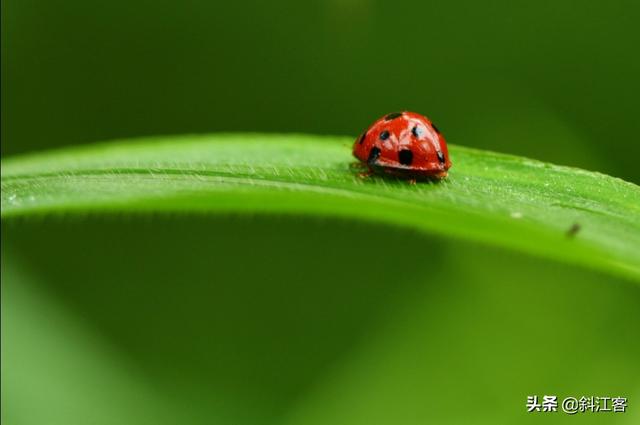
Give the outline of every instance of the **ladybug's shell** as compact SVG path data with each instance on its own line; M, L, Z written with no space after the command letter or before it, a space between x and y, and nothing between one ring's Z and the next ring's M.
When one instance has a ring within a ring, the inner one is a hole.
M389 174L401 177L412 178L442 178L446 176L451 163L445 139L429 119L419 114L411 112L389 114L379 119L355 141L353 149L354 156L367 164L373 172Z

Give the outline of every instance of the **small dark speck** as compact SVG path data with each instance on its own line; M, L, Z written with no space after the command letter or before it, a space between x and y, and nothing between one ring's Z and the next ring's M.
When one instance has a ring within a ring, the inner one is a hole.
M385 116L385 121L390 121L403 115L402 114L401 112L393 112L395 113L391 113Z
M367 133L366 130L361 136L358 143L361 144L363 143L366 137Z
M431 123L431 125L435 131L439 134L440 134L440 132L437 126L433 123Z
M567 230L566 235L567 237L572 238L576 236L580 231L581 229L581 225L577 223L575 223Z
M445 158L444 154L440 151L438 151L437 154L438 158L440 162L441 163L445 163Z
M381 141L382 140L386 140L388 139L390 135L389 131L385 130L381 132L379 137Z

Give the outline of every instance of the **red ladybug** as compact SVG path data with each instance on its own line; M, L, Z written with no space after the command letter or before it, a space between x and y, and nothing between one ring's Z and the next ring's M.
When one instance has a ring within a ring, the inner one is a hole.
M452 166L445 140L437 128L428 118L413 112L399 112L389 114L379 119L355 141L353 149L354 156L367 165L371 173L388 174L413 180L420 179L440 179L447 176L447 170Z

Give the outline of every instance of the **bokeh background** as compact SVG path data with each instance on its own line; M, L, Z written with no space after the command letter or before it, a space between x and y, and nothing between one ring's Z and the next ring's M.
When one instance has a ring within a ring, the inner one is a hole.
M405 229L302 217L94 216L14 220L2 224L2 422L9 424L171 424L175 423L292 424L534 423L639 424L640 370L640 287L634 282L484 246L415 234ZM450 143L500 151L600 171L638 183L640 70L640 3L632 1L375 1L371 0L279 1L21 0L2 3L2 155L143 135L227 131L299 132L355 135L383 113L404 109L425 113L437 123ZM527 395L629 397L629 413L538 416L524 412Z
M523 1L315 0L302 2L291 0L229 2L201 0L165 1L130 0L94 1L67 0L25 0L2 3L2 154L8 154L106 139L143 135L222 131L302 132L355 135L380 115L398 109L415 110L431 116L452 143L523 155L604 172L639 183L640 121L636 118L640 96L639 3L632 0L613 0L606 3L562 0Z

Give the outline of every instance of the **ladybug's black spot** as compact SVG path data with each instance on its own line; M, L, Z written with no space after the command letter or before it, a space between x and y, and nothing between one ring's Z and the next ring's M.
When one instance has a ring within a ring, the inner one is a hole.
M413 157L412 151L408 149L403 149L398 152L398 154L399 162L403 165L409 166L412 163Z
M390 135L389 131L385 130L381 132L379 136L380 140L386 140L388 139Z
M381 150L377 147L373 147L370 151L367 161L369 163L375 163L379 157L381 153Z
M445 158L444 154L440 151L438 151L437 154L439 161L444 164L445 162Z
M414 126L412 129L412 134L417 138L418 138L424 133L424 129L423 128L418 126Z
M390 121L401 116L402 116L402 112L393 112L395 113L391 113L385 116L384 120L386 121Z
M439 134L440 134L440 132L438 128L437 128L435 124L431 123L431 125L435 131Z
M366 137L367 133L366 130L360 137L358 143L361 144L363 143Z

